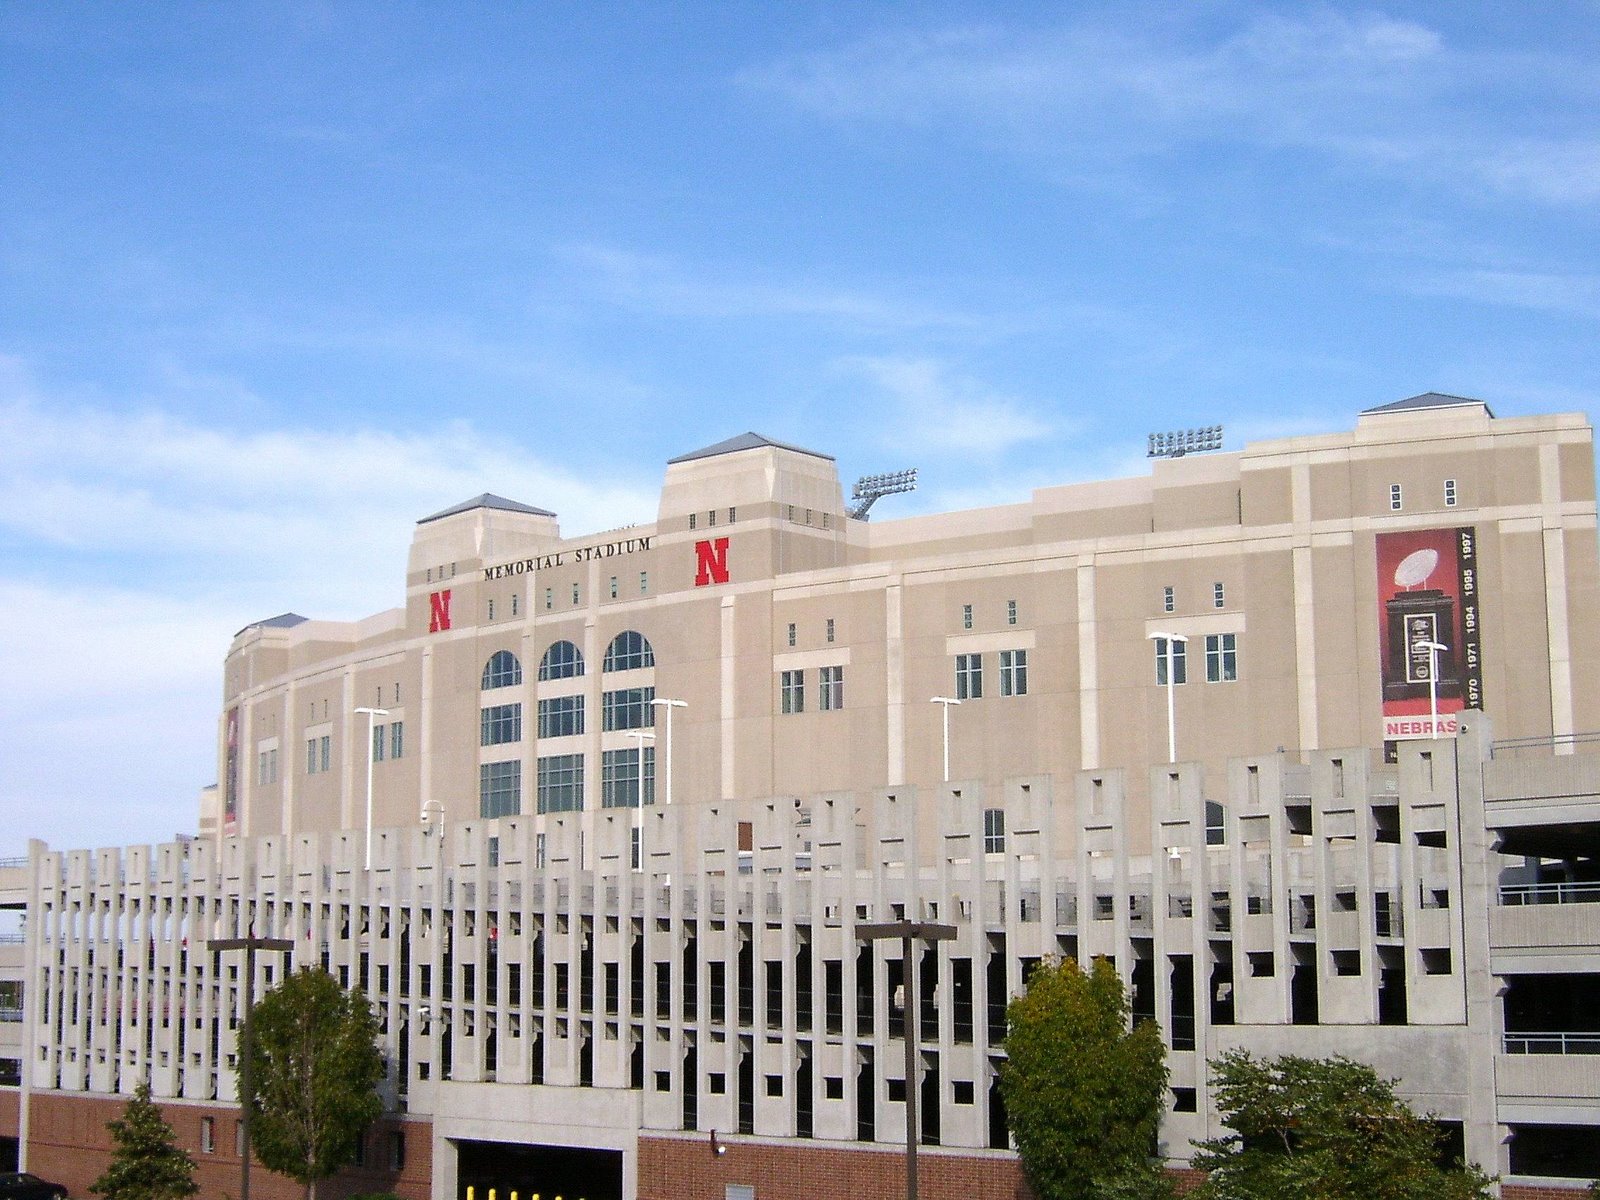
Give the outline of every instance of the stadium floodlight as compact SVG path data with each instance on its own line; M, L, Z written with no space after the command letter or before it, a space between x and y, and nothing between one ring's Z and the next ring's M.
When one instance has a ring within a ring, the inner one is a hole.
M868 513L875 501L882 496L913 491L916 487L918 468L911 468L906 470L863 476L854 484L851 498L857 502L849 511L848 515L852 518L864 521L868 520Z
M1222 444L1222 425L1214 425L1192 429L1153 433L1148 434L1147 457L1181 457L1189 453L1219 450Z

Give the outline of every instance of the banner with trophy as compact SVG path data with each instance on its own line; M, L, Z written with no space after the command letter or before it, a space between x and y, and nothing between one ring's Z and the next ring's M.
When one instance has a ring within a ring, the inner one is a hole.
M1455 736L1458 712L1482 707L1482 671L1475 527L1380 533L1376 537L1384 740L1394 740Z

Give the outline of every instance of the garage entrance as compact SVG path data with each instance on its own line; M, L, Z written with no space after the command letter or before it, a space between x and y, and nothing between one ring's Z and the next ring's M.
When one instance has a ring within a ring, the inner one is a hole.
M474 1200L486 1200L492 1188L497 1200L508 1200L514 1191L519 1200L530 1200L536 1194L543 1200L622 1200L623 1155L622 1151L562 1146L518 1144L481 1141L458 1141L458 1200L466 1200L468 1187L473 1188Z

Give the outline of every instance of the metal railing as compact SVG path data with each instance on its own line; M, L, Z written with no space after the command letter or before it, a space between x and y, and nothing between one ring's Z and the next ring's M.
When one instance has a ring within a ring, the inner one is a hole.
M27 856L13 856L0 858L0 869L9 869L24 868L28 866L29 860Z
M1553 753L1559 749L1600 743L1600 730L1561 735L1529 737L1494 741L1489 748L1491 758L1524 756L1525 752L1549 751Z
M1551 882L1553 883L1502 885L1499 889L1499 903L1503 906L1548 905L1582 903L1600 903L1600 882Z
M1503 1035L1503 1052L1508 1055L1600 1055L1600 1032L1508 1032Z

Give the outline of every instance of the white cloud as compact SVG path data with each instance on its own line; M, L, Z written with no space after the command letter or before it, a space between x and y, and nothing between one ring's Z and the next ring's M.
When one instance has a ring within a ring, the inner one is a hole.
M1054 424L1038 415L1024 402L997 392L978 381L953 373L943 364L933 359L898 357L863 357L846 360L841 367L866 377L889 403L883 442L912 454L953 455L991 459L1021 444L1040 440L1059 432Z
M1045 29L970 27L883 35L824 52L746 68L738 82L830 119L941 129L1047 160L1079 181L1104 181L1106 167L1199 144L1239 144L1308 150L1371 170L1559 204L1588 204L1600 193L1600 170L1588 119L1600 101L1600 87L1582 62L1549 55L1468 52L1426 25L1375 14L1315 8L1288 15L1262 13L1217 34L1173 11L1110 24L1088 21ZM1515 126L1514 108L1491 102L1509 86L1536 99L1525 107L1537 122L1538 137Z
M20 838L39 835L57 845L79 845L88 829L97 843L164 838L194 825L196 792L216 775L214 743L223 656L237 628L287 609L338 620L363 616L403 604L405 549L415 519L486 490L557 510L569 535L614 527L654 511L657 483L594 482L542 461L537 452L459 424L402 436L371 430L262 429L248 433L176 418L152 408L130 414L40 393L14 358L0 365L0 555L0 602L8 616L0 637L7 686L0 690L0 811L27 816L0 839L0 854L21 852Z

